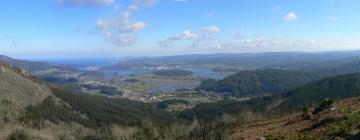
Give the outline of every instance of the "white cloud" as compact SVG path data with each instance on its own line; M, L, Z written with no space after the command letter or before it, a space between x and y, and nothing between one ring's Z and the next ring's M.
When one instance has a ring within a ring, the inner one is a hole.
M60 5L69 6L105 6L110 5L112 4L114 0L58 0L58 2Z
M219 27L215 26L208 26L210 27L206 27L201 30L203 32L199 32L199 34L193 32L189 30L185 30L184 32L180 34L166 39L158 42L160 46L164 47L168 47L177 46L174 44L178 42L176 41L189 41L193 44L188 46L196 47L209 46L214 46L213 43L216 42L215 40L210 37L213 35L213 34L221 32L221 29Z
M129 46L135 43L136 41L134 37L133 38L133 33L134 33L141 30L147 25L143 22L137 21L139 22L133 22L129 20L129 14L125 13L122 14L118 16L120 17L104 19L98 19L96 24L97 26L105 36L107 40L113 43L118 46Z
M206 27L202 29L202 33L201 31L199 37L196 38L193 42L192 47L202 47L206 46L211 47L209 46L214 46L214 44L217 44L217 39L212 38L212 36L216 33L222 32L221 31L221 29L219 27L215 26L208 26L210 27Z
M209 33L216 33L221 32L221 29L219 27L215 26L208 26L210 27L205 27L203 30Z
M162 41L160 41L158 42L160 46L165 47L171 47L175 45L173 44L177 41L186 40L194 40L198 38L198 35L195 33L189 30L185 30L184 32L176 36L172 37L169 38Z
M185 32L178 37L180 39L192 40L190 39L195 39L199 36L197 34L188 30L185 30L187 31L183 31Z
M149 6L157 2L157 0L134 0L133 5L132 3L129 7L129 9L131 8L135 8L137 10L144 7Z
M144 7L148 6L155 3L158 0L134 0L132 4L130 4L126 10L121 12L120 13L117 17L106 18L102 19L98 19L96 23L97 28L105 35L106 39L117 46L130 46L137 42L135 36L134 38L134 33L140 31L146 27L146 23L141 21L132 21L130 20L130 16L135 12L139 10Z
M289 12L289 13L285 15L282 19L283 22L288 23L296 21L298 19L297 14L293 12Z
M97 27L99 27L104 33L108 34L112 32L114 30L120 33L124 33L135 32L140 30L144 28L147 25L143 22L133 22L129 21L128 17L129 16L125 14L121 14L120 16L116 18L102 19L98 19L97 22Z

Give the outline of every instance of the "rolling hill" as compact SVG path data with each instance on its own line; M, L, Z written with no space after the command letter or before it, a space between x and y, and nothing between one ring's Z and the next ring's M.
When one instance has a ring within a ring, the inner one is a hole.
M303 64L303 65L294 66L289 69L285 68L277 69L265 69L255 70L241 71L235 74L229 76L222 80L217 81L211 80L207 80L202 82L202 84L197 88L200 90L210 91L218 93L224 93L229 94L235 96L253 96L278 93L285 92L291 89L298 87L307 83L315 81L323 78L347 74L360 73L360 59L357 57L351 57L349 58L332 60L330 61Z
M215 92L229 94L233 96L257 96L267 94L272 94L285 92L289 90L305 84L312 81L313 81L319 78L312 74L297 71L281 70L255 70L251 71L241 71L224 79L219 81L209 80L203 82L198 88L198 90L202 90Z

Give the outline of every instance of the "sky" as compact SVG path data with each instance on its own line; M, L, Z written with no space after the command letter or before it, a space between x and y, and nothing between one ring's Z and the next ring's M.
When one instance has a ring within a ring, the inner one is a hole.
M221 53L268 52L295 51L304 51L308 52L321 51L356 50L360 49L360 0L354 0L25 0L1 0L0 5L0 54L24 58L62 58L85 57L114 57L137 56L155 56L188 54Z

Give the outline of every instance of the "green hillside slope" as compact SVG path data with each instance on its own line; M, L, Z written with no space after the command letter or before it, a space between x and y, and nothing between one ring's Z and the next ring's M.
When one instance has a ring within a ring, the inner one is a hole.
M80 93L76 93L43 82L32 76L22 69L13 68L11 65L0 63L0 138L5 140L10 139L30 139L53 140L64 139L75 140L82 139L86 140L91 139L111 140L116 139L132 139L153 138L160 137L160 133L155 133L154 131L164 132L160 126L167 124L177 122L166 112L156 108L153 104L149 104L123 99L109 98L102 96L89 95ZM170 132L165 134L169 135Z
M255 70L253 71L242 71L237 73L222 80L218 81L211 80L205 81L200 85L198 89L201 90L211 91L221 93L225 93L230 94L234 96L255 96L267 94L281 93L302 85L307 83L313 81L319 77L312 74L301 72L296 71L280 70Z
M327 78L314 82L305 85L301 87L291 91L281 94L268 96L264 97L254 98L250 100L246 101L225 101L214 103L205 104L201 104L192 109L185 110L185 111L180 113L179 116L180 117L188 119L192 119L195 117L206 120L212 120L216 118L220 117L225 114L240 114L246 112L251 112L256 114L260 114L269 116L274 115L278 115L282 113L298 111L306 107L313 106L318 104L327 98L337 100L343 99L356 96L360 96L360 74L348 74L350 75L345 75Z

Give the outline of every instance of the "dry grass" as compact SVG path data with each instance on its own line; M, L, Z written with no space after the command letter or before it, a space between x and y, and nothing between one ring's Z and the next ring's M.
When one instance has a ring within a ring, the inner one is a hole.
M340 101L335 103L336 109L335 111L326 110L317 114L309 119L304 119L301 113L296 113L291 115L276 119L265 121L261 121L248 125L237 128L233 131L235 131L230 137L230 139L237 140L242 140L240 139L249 140L256 140L260 138L269 134L275 134L273 135L283 136L287 138L291 138L296 137L300 134L309 134L313 136L322 136L324 131L327 131L328 127L320 124L329 120L334 120L339 119L351 112L358 109L360 106L360 97L356 98L352 98Z
M131 139L131 138L138 130L138 128L134 127L124 127L116 125L113 125L111 128L111 132L113 136L115 136L116 139L121 140L127 140Z

